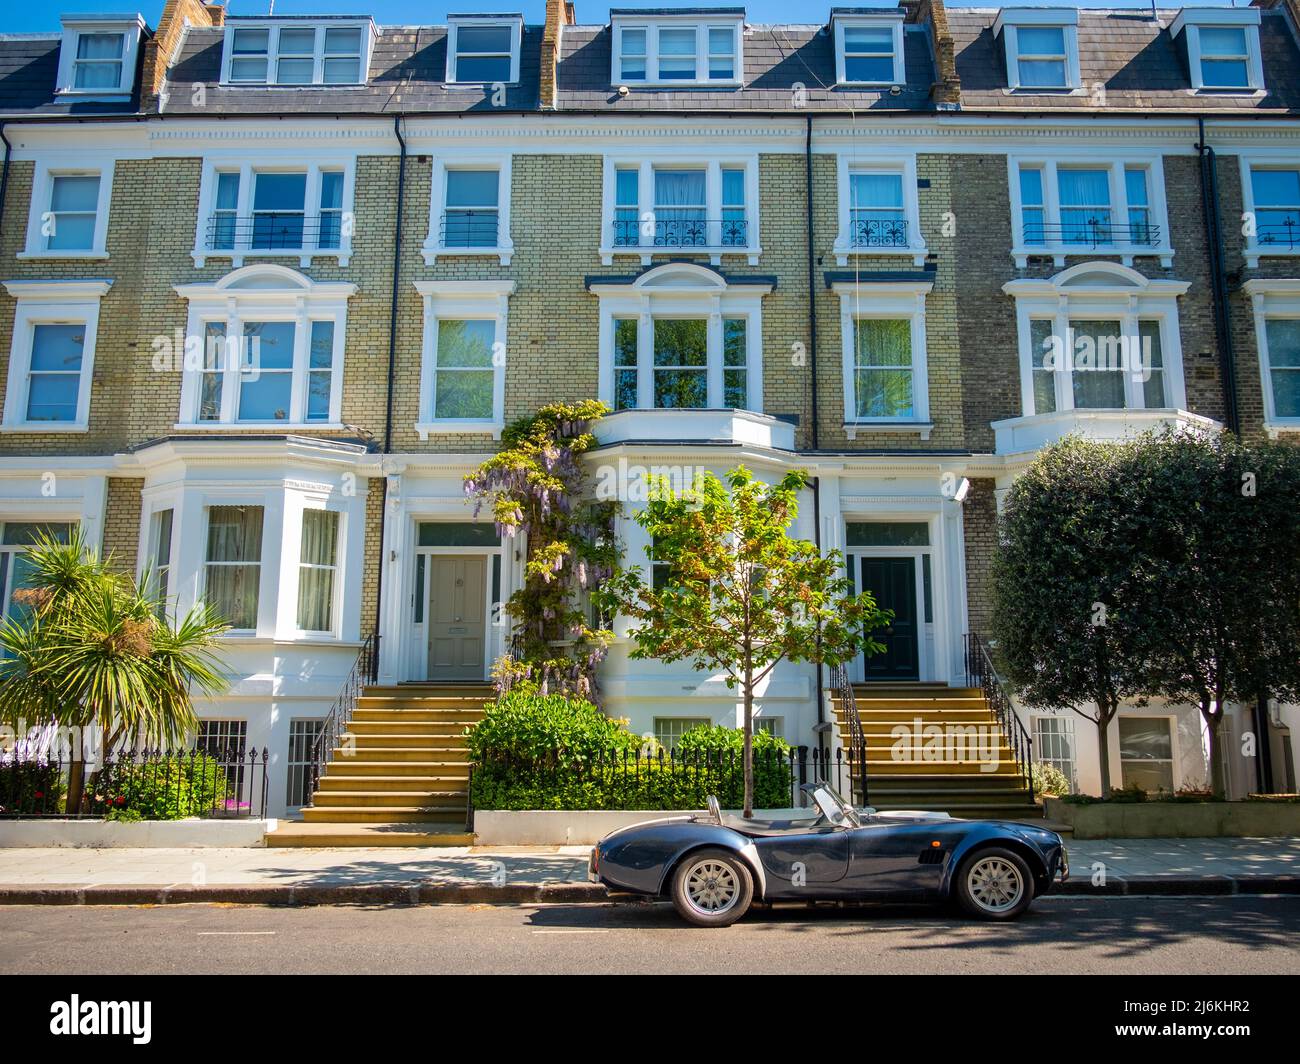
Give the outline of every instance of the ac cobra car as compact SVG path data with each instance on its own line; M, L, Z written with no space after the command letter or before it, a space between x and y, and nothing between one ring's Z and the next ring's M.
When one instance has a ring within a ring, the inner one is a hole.
M1034 899L1068 877L1068 857L1061 837L1053 831L1015 822L956 819L944 813L859 811L844 803L828 784L804 784L815 814L806 819L762 820L723 815L716 797L708 798L708 813L642 822L610 833L592 849L588 878L613 891L670 898L681 917L696 926L723 927L741 918L755 901L954 901L971 916L991 920L1011 920L1023 914Z

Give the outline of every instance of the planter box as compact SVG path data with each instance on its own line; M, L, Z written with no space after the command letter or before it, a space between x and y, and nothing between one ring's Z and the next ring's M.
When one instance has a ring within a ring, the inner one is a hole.
M631 810L540 810L506 811L476 810L474 816L475 843L480 846L566 845L592 845L612 831L649 820L698 815L702 810ZM785 819L811 815L810 810L784 809L780 810L755 810L755 816L760 818Z
M0 820L0 847L163 848L261 847L265 845L265 834L276 827L276 819L188 819L165 821L112 822L92 819L48 819Z
M1214 837L1261 837L1300 836L1300 804L1271 802L1180 803L1176 802L1071 804L1051 797L1043 799L1047 819L1070 825L1075 839Z

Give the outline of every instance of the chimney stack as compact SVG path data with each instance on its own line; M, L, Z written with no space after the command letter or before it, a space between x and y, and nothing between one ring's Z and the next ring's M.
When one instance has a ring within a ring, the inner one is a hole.
M185 29L190 26L205 28L224 26L225 7L215 3L206 3L201 0L166 0L158 27L152 38L146 42L143 51L143 69L141 85L142 108L149 97L157 98L162 88L168 67L174 59L179 48Z
M546 110L555 110L557 106L557 70L563 26L576 24L573 0L547 0L545 21L540 60L539 92L541 109Z

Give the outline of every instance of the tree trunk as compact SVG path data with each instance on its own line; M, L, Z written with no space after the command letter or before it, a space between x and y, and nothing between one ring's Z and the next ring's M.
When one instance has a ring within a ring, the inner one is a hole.
M85 775L85 761L74 752L74 758L69 764L68 786L65 804L65 814L73 817L79 813L84 793Z
M1110 761L1108 735L1109 727L1114 714L1099 706L1097 723L1099 750L1099 762L1101 789L1101 798L1109 798L1111 790Z
M1226 796L1226 782L1223 763L1220 754L1220 728L1223 718L1222 711L1211 713L1202 705L1202 712L1207 724L1209 741L1210 775L1211 792L1214 798L1221 800Z
M743 816L748 818L753 816L754 791L753 764L753 700L752 671L747 669L745 674L744 687L743 752L743 769L744 777Z

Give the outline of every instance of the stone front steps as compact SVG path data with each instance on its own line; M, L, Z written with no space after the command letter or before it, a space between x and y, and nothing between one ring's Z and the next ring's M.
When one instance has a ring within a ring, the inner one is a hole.
M302 821L284 822L266 837L268 846L443 846L472 844L473 836L465 830L468 802L469 758L464 735L482 716L492 689L486 684L403 685L367 687L358 699L355 715L320 779L311 804L301 811Z

